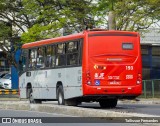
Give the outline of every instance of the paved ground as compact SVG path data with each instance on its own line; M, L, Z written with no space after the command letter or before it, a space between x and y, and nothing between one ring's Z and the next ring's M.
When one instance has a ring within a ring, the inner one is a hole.
M123 99L125 100L120 100L119 99L118 104L123 104L121 105L126 104L149 104L154 105L154 104L158 105L159 104L160 106L160 98L146 98L148 99L143 98L139 98L134 100L129 100ZM4 98L0 97L0 103L1 101L12 102L17 101L24 102L28 102L28 99L13 98ZM57 102L58 101L54 101L55 105ZM45 101L44 103L46 103Z
M138 98L134 100L120 100L117 102L122 103L129 103L134 104L132 103L141 104L160 104L160 98L146 98L148 99L142 98ZM27 99L13 98L9 98L5 97L4 99L4 97L0 97L0 101L27 101Z
M30 105L27 99L23 100L18 98L0 98L0 108L3 112L6 111L2 109L13 109L20 111L31 111L34 113L38 112L37 111L41 112L50 113L61 113L62 115L71 114L72 116L76 116L79 115L82 117L95 117L95 112L98 118L99 117L115 117L117 120L117 117L141 117L149 117L153 118L157 116L155 116L151 115L126 112L120 112L116 110L104 110L98 109L88 108L65 106L59 106L58 107L57 102L52 102L55 104L52 104L48 102L41 104L32 104ZM122 104L126 104L126 103L131 105L134 104L132 105L140 104L138 105L145 104L152 104L150 105L160 104L160 99L139 99L135 100L120 100L119 103ZM87 126L91 125L89 124L85 125ZM17 104L17 100L18 102L20 104ZM156 124L154 125L160 125L158 124L160 123ZM98 125L96 124L94 124L94 126ZM137 124L140 125L144 125L142 124ZM130 125L134 125L136 124L132 124ZM107 124L103 125L105 126ZM126 126L128 125L127 123ZM150 125L149 123L148 126ZM26 104L27 102L28 104ZM6 110L8 111L10 110ZM5 113L4 115L6 115ZM119 122L118 125L119 126ZM75 126L77 126L76 124ZM117 126L116 124L115 126Z
M141 104L160 104L160 98L146 98L148 99L142 98L138 98L134 100L119 100L119 103L129 103L134 104L132 103Z

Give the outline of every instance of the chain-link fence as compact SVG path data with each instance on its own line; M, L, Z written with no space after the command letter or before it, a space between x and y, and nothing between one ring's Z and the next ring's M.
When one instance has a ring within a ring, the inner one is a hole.
M139 97L148 98L160 98L160 79L156 79L154 80L143 80L143 94Z

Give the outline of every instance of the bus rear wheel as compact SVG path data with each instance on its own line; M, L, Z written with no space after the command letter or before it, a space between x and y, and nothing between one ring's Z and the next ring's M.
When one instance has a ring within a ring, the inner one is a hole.
M57 89L57 93L58 105L64 105L65 103L64 96L63 87L61 86L60 85Z
M118 99L106 99L108 100L103 100L99 101L100 107L105 108L115 108L117 104Z

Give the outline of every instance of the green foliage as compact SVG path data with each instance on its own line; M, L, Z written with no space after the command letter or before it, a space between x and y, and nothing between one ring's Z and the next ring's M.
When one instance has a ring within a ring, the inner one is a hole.
M1 40L12 36L12 39L15 38L15 47L16 48L16 44L21 43L21 42L26 43L59 36L62 35L62 28L65 32L63 34L70 34L76 32L80 32L85 29L84 20L92 20L88 23L91 27L93 23L96 27L108 28L108 15L110 11L114 11L115 15L116 22L116 26L117 30L121 30L140 31L148 28L155 24L160 27L159 23L160 21L160 0L0 0L0 38ZM4 23L9 21L12 25L12 28ZM16 35L21 36L21 39L17 38ZM0 45L0 48L3 49L4 45ZM8 55L12 55L7 52L6 53ZM7 60L15 60L13 58Z
M32 42L39 40L50 38L56 37L61 35L59 33L54 31L53 33L52 29L53 25L50 25L50 24L46 26L42 26L38 24L35 24L33 27L28 30L28 32L23 33L21 37L22 39L22 41L23 43Z
M114 11L116 15L116 24L117 30L125 30L138 31L144 29L146 29L160 20L160 0L101 0L31 0L0 0L0 19L7 21L12 22L13 27L16 27L12 31L12 35L17 34L21 35L23 43L49 38L61 35L62 29L63 27L68 33L79 32L85 28L83 20L90 17L95 23L95 27L99 27L108 28L108 15L110 11ZM6 27L1 25L0 36L5 36L8 31Z
M144 1L136 0L100 0L97 5L98 10L96 11L98 19L98 20L102 20L101 21L100 25L105 24L108 20L106 15L110 14L109 13L109 11L113 11L114 10L116 21L117 30L124 30L137 31L149 28L150 27L154 24L158 23L160 19L160 0L142 0Z
M89 14L92 9L88 5L89 2L86 0L64 0L54 1L52 0L48 1L42 0L36 1L38 0L32 0L32 2L29 1L31 0L23 0L23 5L24 7L23 12L24 10L26 14L30 15L30 17L34 17L34 18L33 22L32 20L33 26L28 29L28 31L22 34L22 38L23 42L37 41L38 40L46 38L53 37L60 35L60 32L58 35L58 31L59 31L63 28L67 29L68 34L69 33L76 32L74 31L78 32L82 31L83 27L83 19L87 16L85 15Z
M0 37L1 39L8 38L10 36L11 32L11 27L7 26L6 23L2 22L0 22Z

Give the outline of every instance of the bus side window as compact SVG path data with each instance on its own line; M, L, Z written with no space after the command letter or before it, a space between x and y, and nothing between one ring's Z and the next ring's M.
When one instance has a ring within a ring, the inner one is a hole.
M56 66L64 66L66 63L65 48L65 44L63 43L59 44L57 46L57 51L56 62Z
M29 50L28 59L28 68L31 68L32 65L31 60L31 50Z
M78 52L78 46L76 41L74 42L69 42L67 45L67 53L71 53Z
M55 65L55 46L48 46L46 50L46 67L54 67Z
M77 58L78 54L76 53L72 54L68 54L67 57L67 65L74 65L78 64L78 56Z
M27 67L31 68L35 68L36 64L36 60L37 52L35 49L31 49L30 51L29 49L29 66Z
M52 64L52 47L50 46L48 46L46 50L46 67L50 67Z
M78 42L76 41L72 42L67 43L67 65L77 65L78 63Z
M44 68L45 66L45 47L39 47L37 51L37 68Z
M59 44L57 46L57 54L65 54L65 44L63 43Z
M20 73L25 71L26 70L27 60L27 51L26 50L22 50L22 53L19 60L19 71Z

